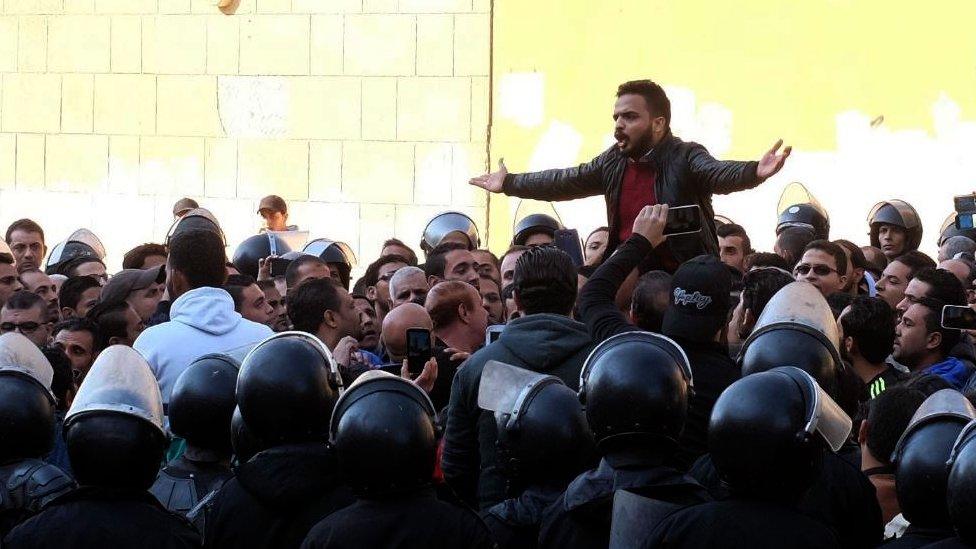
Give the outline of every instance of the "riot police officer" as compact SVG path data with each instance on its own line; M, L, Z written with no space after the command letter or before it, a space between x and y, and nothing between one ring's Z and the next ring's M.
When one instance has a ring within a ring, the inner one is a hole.
M876 203L868 215L870 245L879 248L890 261L909 251L918 249L922 239L922 223L916 210L908 203L902 200L894 199Z
M780 367L743 377L724 391L713 408L709 426L709 448L718 473L731 492L728 499L679 510L670 514L658 512L653 514L665 517L639 545L649 547L740 547L744 548L785 547L806 547L817 548L838 546L837 540L828 526L800 513L795 506L806 490L820 478L824 454L839 449L850 434L852 421L807 372L793 367ZM618 522L615 516L614 529L622 528L632 532L640 532L643 526ZM650 495L649 508L660 507L654 496Z
M351 495L341 487L334 454L327 444L330 415L342 388L338 367L327 348L313 336L300 332L281 332L261 341L243 359L236 386L237 405L248 431L261 443L259 452L237 468L235 477L228 481L213 499L206 516L205 545L209 547L273 548L298 546L313 525L325 516L351 503Z
M54 445L55 411L55 398L50 388L54 375L53 369L35 344L16 331L0 335L0 536L8 534L13 527L40 510L45 504L74 487L74 481L59 468L43 461Z
M471 218L461 212L449 211L437 215L430 220L424 229L420 246L424 253L428 254L439 245L448 241L454 241L464 244L470 251L478 248L481 242L476 224Z
M738 359L744 377L784 365L792 365L810 374L831 398L850 416L857 411L858 384L853 372L842 362L839 351L839 331L829 306L818 290L807 282L798 281L781 288L767 304L759 318L753 331L744 343ZM837 531L840 543L848 547L869 546L880 542L882 533L881 513L873 485L860 471L860 450L854 442L848 440L839 450L825 455L822 476L804 496L799 503L801 510L833 527ZM714 496L722 498L725 494L710 456L704 456L691 468L691 474L710 489Z
M806 188L802 183L794 182L785 187L778 204L778 211L776 231L778 237L786 228L796 227L811 231L815 240L829 240L830 221L828 212Z
M293 251L288 243L280 236L272 232L251 236L239 244L235 251L232 261L234 265L241 273L257 279L259 274L259 262L270 256L281 256Z
M650 332L628 332L611 337L596 347L586 361L580 376L579 398L586 408L586 416L595 438L597 450L602 458L597 468L585 472L574 479L556 502L546 511L540 531L539 547L606 547L609 541L611 502L614 490L630 489L662 493L661 498L680 506L700 503L709 500L706 490L691 478L667 465L674 452L687 415L688 399L693 387L691 368L683 350L670 339Z
M208 354L194 361L179 377L174 385L167 409L171 433L185 440L186 446L183 454L170 462L161 469L151 491L167 509L188 517L202 533L205 525L203 507L227 479L231 477L230 460L232 451L231 436L231 419L236 406L235 391L238 363L226 355Z
M555 231L563 229L562 225L557 219L545 214L538 213L529 215L520 220L514 225L512 245L535 246L535 245L552 244L555 239Z
M105 259L106 252L104 246L98 237L88 229L79 229L74 232L64 241L59 243L52 248L45 264L45 273L50 275L59 273L63 274L68 262L82 258L93 258L100 261Z
M83 547L146 548L198 547L200 542L199 534L185 519L168 511L147 491L154 481L168 441L163 426L163 406L158 386L146 360L130 346L112 346L102 351L84 380L65 419L65 434L72 468L81 487L50 502L42 512L13 530L5 540L5 547L79 548Z
M357 259L351 248L345 243L322 238L309 242L304 248L302 253L318 257L324 261L329 267L334 280L348 291L350 289L351 273L352 268L357 265Z
M929 396L916 411L895 447L891 460L895 468L895 483L898 502L903 516L910 524L902 536L886 544L885 547L906 548L920 547L954 536L947 496L948 479L950 470L947 466L955 443L964 427L976 417L976 410L962 394L952 389L943 389Z
M436 458L437 440L433 421L435 410L427 394L411 382L379 370L374 370L361 375L340 398L332 415L330 437L335 447L343 477L357 496L356 502L319 522L306 537L303 548L342 548L387 547L414 548L493 547L487 529L473 512L439 500L431 486Z
M226 245L226 237L216 217L208 210L204 208L196 208L187 212L181 217L176 220L170 228L166 237L167 246L171 239L177 234L191 230L200 229L211 231L220 235Z
M949 471L947 486L947 505L952 524L957 534L956 538L946 540L933 546L945 549L956 547L976 547L976 493L973 489L976 484L976 445L972 444L976 437L976 421L968 423L955 442L947 464Z
M558 377L540 374L495 361L489 361L486 365L479 384L478 404L483 410L494 412L498 436L497 451L503 467L508 499L480 513L501 548L532 547L536 545L543 511L558 498L570 480L583 470L593 456L594 442L583 409L575 392L566 386Z

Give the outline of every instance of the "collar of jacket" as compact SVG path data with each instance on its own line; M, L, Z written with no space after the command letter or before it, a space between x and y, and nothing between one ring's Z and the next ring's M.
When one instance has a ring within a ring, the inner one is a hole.
M652 148L636 161L640 163L650 163L653 165L659 165L660 160L667 155L667 154L680 140L671 133L670 128L667 133L658 144L658 145Z

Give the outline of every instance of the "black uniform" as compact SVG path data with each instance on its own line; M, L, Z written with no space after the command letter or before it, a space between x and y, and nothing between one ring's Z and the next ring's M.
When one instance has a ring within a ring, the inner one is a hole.
M547 489L537 487L525 490L519 497L506 500L486 510L481 512L481 516L491 532L492 537L501 549L532 548L538 547L539 529L545 510L560 497L562 490L551 488Z
M808 490L798 504L798 509L805 514L820 521L834 530L841 547L872 547L881 542L883 535L883 526L880 509L873 484L860 470L856 445L848 444L837 454L829 452L825 454L819 480ZM723 487L709 455L705 455L696 462L689 474L708 487L715 499L724 499L728 495Z
M651 498L679 505L693 505L710 500L707 490L692 478L666 466L650 464L638 458L618 458L613 460L616 466L611 465L607 458L602 459L598 468L582 474L573 481L562 496L546 511L540 531L539 547L566 548L607 547L609 542L612 501L614 492L618 490L629 490Z
M303 548L361 549L386 547L427 549L432 548L489 548L494 546L486 527L473 512L438 500L432 488L424 488L398 497L385 497L381 499L359 499L352 505L330 515L311 530L302 545Z
M60 469L38 459L24 459L0 466L0 539L18 524L35 514L45 505L57 497L76 487L74 481Z
M783 504L733 499L707 503L679 510L661 523L643 546L648 547L707 548L779 549L786 547L794 549L806 548L817 549L839 547L837 540L829 528L817 521Z
M937 542L947 541L955 538L955 533L951 528L947 529L941 528L921 528L909 526L900 537L891 539L882 545L887 549L891 548L900 549L912 549L916 548L927 547Z
M167 509L188 518L201 533L205 532L205 514L202 509L210 502L221 487L233 474L229 467L223 463L189 460L185 454L169 462L161 469L150 491Z
M186 520L164 509L154 497L146 491L130 490L116 490L94 487L82 487L61 496L52 502L40 513L13 530L5 539L4 547L12 549L27 548L92 549L110 548L117 549L168 549L200 547L200 536Z
M208 547L223 548L297 547L316 523L324 517L353 502L348 489L340 485L336 472L337 468L333 454L324 443L305 443L280 446L260 452L239 468L236 475L218 492L208 513L204 544Z

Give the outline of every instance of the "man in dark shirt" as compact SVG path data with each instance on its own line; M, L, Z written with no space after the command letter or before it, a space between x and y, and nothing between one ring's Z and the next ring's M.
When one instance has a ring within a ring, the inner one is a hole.
M896 313L884 300L875 297L857 296L851 305L845 308L838 319L838 324L841 334L841 356L853 369L865 385L858 400L863 402L874 398L891 386L905 380L908 376L886 363L886 359L891 353L895 337Z
M685 235L669 241L668 246L649 257L646 270L661 268L671 273L680 263L703 253L718 253L718 244L712 220L711 196L715 193L725 194L755 187L780 170L791 152L790 146L778 153L782 141L777 142L758 162L717 161L699 144L682 141L670 133L671 109L670 102L661 86L649 80L636 80L619 85L613 114L616 144L591 161L574 168L510 175L502 162L499 171L471 179L471 184L494 193L543 200L566 200L601 194L605 195L609 225L609 240L605 257L630 236L632 224L644 206L662 204L673 206L699 205L704 222L701 233Z

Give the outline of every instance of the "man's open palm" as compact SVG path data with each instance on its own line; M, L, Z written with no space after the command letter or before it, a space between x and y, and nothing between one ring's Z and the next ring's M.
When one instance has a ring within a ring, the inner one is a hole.
M486 174L469 179L469 184L479 187L493 193L502 193L505 177L508 173L503 159L499 159L499 170L495 172Z
M757 169L757 178L764 180L774 175L780 171L791 152L792 147L788 146L784 148L782 153L777 152L782 145L784 140L780 139L774 145L760 160Z

